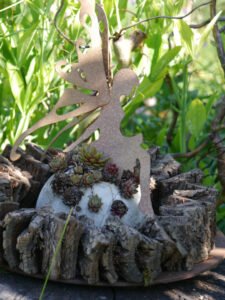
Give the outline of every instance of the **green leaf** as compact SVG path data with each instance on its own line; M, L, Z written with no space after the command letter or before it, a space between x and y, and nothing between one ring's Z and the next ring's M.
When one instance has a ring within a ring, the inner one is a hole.
M149 76L149 75L151 68L151 62L153 61L152 57L153 59L154 50L150 48L148 48L145 44L142 50L143 54L142 56L141 54L141 58L138 63L135 61L134 63L137 67L135 71L137 75L142 75Z
M34 73L36 64L36 57L35 57L31 60L26 76L25 75L26 82L28 85Z
M217 224L220 230L225 234L225 220L220 220L222 221L218 222L218 224Z
M16 128L15 139L16 139L29 127L30 117L29 113L25 114L22 114L21 118L20 119L17 127Z
M24 82L21 74L19 70L16 66L11 64L12 63L7 62L6 65L7 70L8 74L8 78L9 80L10 86L12 93L21 112L23 112L22 96L24 92Z
M104 9L106 13L107 16L110 17L111 17L114 12L114 1L104 1Z
M208 98L205 106L207 115L210 115L208 114L212 113L213 110L212 109L213 104L217 101L218 101L219 95L216 93L215 93Z
M147 99L155 95L160 89L163 83L163 79L159 79L158 81L152 82L146 77L144 79L139 86L138 89L137 93L134 99L127 104L124 109L126 114L123 120L123 124L124 124L128 121L129 117L133 114L140 105L142 103Z
M120 17L122 21L125 17L127 13L127 8L128 0L122 0L124 1L119 1L119 5Z
M221 10L211 21L206 27L203 32L201 36L200 40L197 47L197 52L199 52L206 41L208 36L212 30L215 24L220 16L222 12Z
M165 127L163 128L158 132L156 140L156 144L160 146L164 146L163 145L166 139L166 135L168 131L169 130Z
M223 220L224 218L225 220L225 206L223 205L221 206L217 209L216 218L217 222L219 222Z
M165 14L168 15L177 15L180 11L184 3L184 0L179 0L173 1L175 0L166 0L168 1L164 1L165 9Z
M180 37L182 43L185 47L188 53L192 56L193 56L193 39L194 35L191 29L187 24L187 23L182 20L179 20L177 23L179 31Z
M160 49L162 45L162 36L161 32L159 33L154 33L150 32L147 36L147 38L145 42L150 49L151 47L154 51L154 53L152 61L156 61L158 60L159 52L160 54Z
M20 38L17 49L17 59L20 66L22 66L25 62L29 56L31 51L32 51L34 39L35 36L37 31L36 32L37 24L35 24L28 29L27 29L21 38Z
M3 55L0 54L0 69L1 73L5 73L6 65L6 61Z
M12 63L16 63L16 59L14 54L14 50L15 49L11 48L10 43L9 44L5 38L2 42L1 47L1 52L6 60L11 62Z
M29 111L29 109L30 105L29 105L32 99L33 88L32 81L26 86L26 88L25 93L23 94L25 94L23 98L24 98L23 101L24 111L25 109L28 113Z
M167 68L169 63L176 57L179 52L181 48L180 46L177 46L172 49L170 49L159 59L157 63L152 66L151 75L150 74L150 79L152 82L156 81L160 78L163 76L161 75L167 73L165 72Z
M191 134L196 137L200 134L203 128L206 121L206 110L201 100L197 99L195 99L191 102L186 115L186 124Z

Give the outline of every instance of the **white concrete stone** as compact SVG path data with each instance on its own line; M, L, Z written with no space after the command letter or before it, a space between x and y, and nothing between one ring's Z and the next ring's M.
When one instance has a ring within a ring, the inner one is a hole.
M139 223L143 219L143 215L138 208L138 204L140 201L141 194L139 189L137 194L135 194L133 198L128 200L122 197L119 190L117 186L111 183L105 182L95 183L91 188L82 189L84 194L78 206L82 209L77 213L78 216L85 215L89 218L93 220L96 226L100 227L104 226L105 222L107 218L110 214L111 205L114 200L119 200L123 201L128 208L128 211L121 219L122 222L128 225L134 226ZM46 182L40 193L39 197L37 201L36 207L39 208L47 206L51 208L55 213L63 212L68 213L70 209L68 206L63 203L63 198L53 193L51 185L54 175ZM88 204L89 198L93 194L97 194L102 200L103 204L98 213L93 212L88 209Z

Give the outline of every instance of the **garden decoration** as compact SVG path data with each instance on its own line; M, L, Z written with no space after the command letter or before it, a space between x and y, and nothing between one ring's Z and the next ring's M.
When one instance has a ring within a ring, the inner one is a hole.
M108 23L103 8L92 0L80 0L80 22L87 31L91 39L91 47L82 52L84 41L80 39L75 43L79 61L68 68L65 62L59 62L56 67L61 77L73 84L73 88L66 89L57 103L47 115L22 134L12 148L8 146L0 157L0 261L3 266L15 272L43 278L50 271L50 279L70 283L125 285L146 285L168 282L188 278L213 267L224 258L224 239L216 234L215 209L217 192L213 189L201 186L202 173L198 170L180 174L180 164L169 155L160 155L158 148L151 148L148 153L140 148L141 137L124 137L120 131L120 122L124 115L119 101L121 96L128 96L138 84L137 75L130 69L120 69L113 78L111 74ZM36 146L28 144L25 152L19 148L20 143L30 134L39 128L70 118L74 118L62 131L71 127L78 123L81 117L85 117L94 112L97 116L80 138L63 151L52 149L45 151ZM99 129L99 139L89 144L83 143L92 133ZM59 108L80 104L76 109L61 115L57 113ZM216 240L217 247L213 248Z
M110 157L122 170L133 168L137 159L139 159L141 168L140 180L141 194L140 208L145 212L153 215L149 195L149 184L150 164L145 162L149 161L149 156L145 151L140 148L141 137L125 138L120 131L120 123L124 115L119 100L121 96L128 96L134 87L138 85L138 78L132 70L126 69L120 70L115 76L113 83L110 75L108 26L106 21L106 17L101 6L96 5L98 12L98 19L95 13L95 2L81 1L80 22L89 32L92 44L90 50L83 54L79 48L82 42L80 40L76 43L79 63L72 65L70 74L59 71L59 75L79 88L88 89L94 91L94 95L86 95L76 89L67 89L49 114L38 122L24 133L18 140L12 150L11 159L14 160L19 157L15 153L17 147L25 137L37 129L50 124L87 113L102 107L98 120L91 125L84 135L83 140L93 133L96 129L100 129L100 139L95 144L96 148L100 150ZM58 115L57 110L62 107L82 103L78 109L63 115ZM85 17L90 17L92 26L88 27L85 21ZM101 40L98 21L104 26ZM78 143L78 141L66 149L66 151L72 150ZM58 71L62 65L62 61L58 66ZM106 47L101 47L106 43Z

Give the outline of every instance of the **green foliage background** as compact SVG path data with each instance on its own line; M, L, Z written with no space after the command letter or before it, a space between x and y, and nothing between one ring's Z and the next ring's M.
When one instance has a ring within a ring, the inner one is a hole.
M139 76L140 85L134 97L123 101L125 117L121 125L124 135L133 135L142 132L145 146L160 145L163 152L184 153L193 150L208 137L211 123L215 115L214 104L224 93L225 84L224 77L217 54L215 44L211 34L212 27L219 15L208 24L200 29L191 29L188 24L197 24L209 18L209 6L204 6L187 18L182 20L160 19L154 20L141 24L126 31L125 36L128 40L133 30L141 30L147 34L142 46L137 48L132 54L131 66ZM59 98L67 84L58 77L54 70L54 65L58 60L65 59L70 62L77 59L75 47L67 42L57 33L53 22L54 16L60 4L58 0L6 0L0 2L0 147L2 151L8 143L13 144L20 134L30 126L45 115L53 106ZM158 0L138 0L134 1L104 0L104 5L109 21L111 36L123 27L144 19L159 15L175 16L185 14L188 10L189 1L177 0L162 1ZM220 189L220 184L217 179L216 155L209 146L204 149L192 160L182 160L184 170L199 167L204 171L204 183ZM57 22L61 29L70 39L75 41L83 33L78 21L79 2L72 0L67 0ZM66 122L61 123L39 130L29 139L44 148L63 126ZM63 134L53 146L62 148L71 141L76 139L87 125L83 123L72 130ZM224 216L225 210L222 205L218 210L218 222L225 228ZM168 135L174 116L178 117L171 136ZM114 53L113 58L114 69L118 68L118 58ZM224 6L224 1L218 1L218 12ZM194 1L194 7L198 5L204 1Z

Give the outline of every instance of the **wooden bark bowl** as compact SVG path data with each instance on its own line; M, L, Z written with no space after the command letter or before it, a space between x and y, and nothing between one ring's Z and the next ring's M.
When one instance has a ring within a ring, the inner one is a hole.
M146 216L141 224L135 227L124 224L119 217L109 216L103 228L96 227L89 218L72 215L65 233L62 247L55 260L51 270L50 279L55 281L76 284L81 284L115 286L139 286L171 282L190 278L214 267L221 262L224 257L225 240L223 236L216 232L216 220L215 216L217 192L213 189L201 186L202 174L200 170L194 170L184 173L180 173L180 165L169 155L162 156L155 151L151 150L151 186L152 194L151 198L156 216L154 219ZM32 147L22 154L21 160L14 165L7 160L7 150L1 162L3 171L0 177L0 190L4 198L0 205L0 261L5 262L7 270L38 278L45 278L52 260L57 245L61 237L61 233L66 221L66 214L55 214L50 210L34 209L39 191L50 175L48 162L40 162L41 150ZM213 247L216 238L216 248Z
M204 272L206 272L217 267L224 260L225 256L225 237L222 232L221 233L218 229L215 241L215 248L211 251L210 256L207 260L200 263L194 265L193 269L191 271L169 272L162 272L152 283L152 285L165 284L176 282L193 278ZM100 282L94 285L97 286L120 287L128 287L143 286L143 284L130 283L122 281L119 281L113 284L109 284L105 282ZM18 269L10 269L9 267L2 263L0 266L4 268L7 271L22 275L27 277L27 276L39 279L43 279L46 278L42 275L30 275L23 272ZM82 279L66 280L56 280L50 279L50 281L64 283L64 284L81 285L88 285L88 283Z

